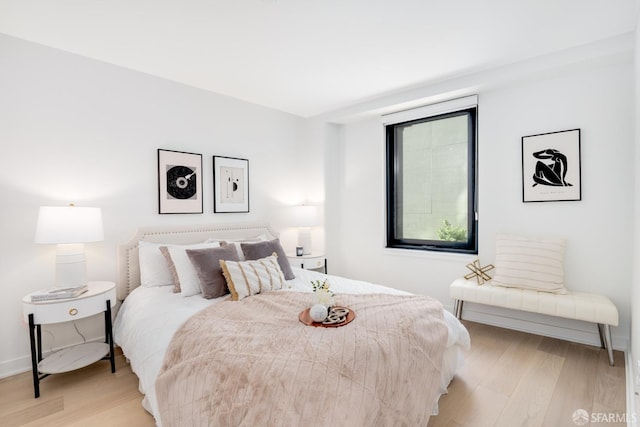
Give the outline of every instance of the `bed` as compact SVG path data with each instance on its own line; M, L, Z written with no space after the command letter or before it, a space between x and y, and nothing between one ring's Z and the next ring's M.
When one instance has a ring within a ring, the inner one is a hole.
M258 224L141 227L130 240L118 247L118 299L122 301L114 323L114 337L139 379L139 389L144 396L142 404L160 426L203 425L427 425L429 416L437 413L437 403L461 364L463 352L469 347L469 335L461 323L435 300L366 282L290 267L295 278L284 281L281 290L263 290L238 301L231 301L232 294L207 299L185 286L180 294L174 292L175 284L150 286L149 246L208 244L218 242L273 242L278 236L269 226ZM306 326L298 320L298 314L311 304L313 294L310 283L317 280L329 282L337 304L347 306L355 312L355 318L350 324L336 328Z

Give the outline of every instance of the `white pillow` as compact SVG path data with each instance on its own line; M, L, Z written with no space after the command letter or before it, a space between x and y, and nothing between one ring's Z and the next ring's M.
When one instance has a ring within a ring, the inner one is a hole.
M171 258L179 284L180 294L185 297L195 295L201 293L199 278L196 270L186 252L187 249L194 249L215 248L221 245L217 242L212 242L189 245L166 245Z
M173 277L170 271L165 258L159 248L166 244L152 243L144 241L138 241L138 248L140 272L141 286L145 287L168 286L174 285Z
M553 238L530 238L519 236L499 234L496 238L496 272L492 281L494 285L509 287L564 294L568 293L564 285L564 254L566 243L565 239Z
M220 260L220 264L229 289L231 293L233 301L237 301L249 296L258 294L262 292L281 289L287 286L283 273L277 260L277 256L275 253L268 257L257 260L235 262L231 261Z

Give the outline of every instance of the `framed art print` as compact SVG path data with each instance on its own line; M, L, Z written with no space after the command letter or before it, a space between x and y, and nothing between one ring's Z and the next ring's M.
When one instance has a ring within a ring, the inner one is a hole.
M249 212L249 167L248 160L236 158L217 156L213 156L213 173L214 195L214 213L237 212Z
M158 149L158 186L159 214L172 214L203 213L202 160L202 155L191 153Z
M580 129L562 131L522 137L522 158L523 202L570 201L581 201L581 167L580 144Z

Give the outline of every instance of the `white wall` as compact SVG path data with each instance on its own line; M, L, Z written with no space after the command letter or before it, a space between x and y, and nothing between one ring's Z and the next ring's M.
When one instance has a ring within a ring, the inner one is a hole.
M634 246L633 269L633 279L631 301L632 314L631 335L631 356L632 366L634 374L636 395L635 398L635 405L636 411L640 406L640 401L638 395L640 391L640 381L636 380L640 377L640 170L637 166L635 169L635 184L634 193L635 197L634 212ZM640 165L640 21L639 19L635 34L636 45L635 50L634 85L635 83L635 114L634 118L635 130L635 165Z
M633 192L633 63L629 37L590 47L581 47L578 52L563 52L549 57L415 90L413 94L416 100L428 92L433 99L449 93L457 96L473 93L479 94L479 257L484 265L494 261L494 236L498 232L559 236L569 239L566 257L566 282L569 289L606 294L614 301L620 311L620 326L613 331L615 347L624 349L629 336L630 312L629 302L632 266ZM348 122L330 148L336 161L327 180L327 194L335 194L327 202L327 247L333 273L364 279L418 293L432 295L450 307L448 287L452 280L466 273L465 265L476 257L455 255L403 254L384 249L384 140L382 127L377 116ZM582 133L582 202L522 203L521 136L579 128ZM578 322L568 322L469 304L466 312L471 318L595 344L599 342L595 326ZM376 110L384 109L384 100L376 100ZM403 93L403 101L410 101L412 93ZM521 319L530 319L540 324L532 326ZM389 96L389 106L400 98ZM350 109L352 117L358 116L356 109Z
M307 120L5 36L0 37L0 141L6 161L0 172L0 188L5 196L1 206L0 285L4 295L0 300L0 341L9 345L0 346L0 377L29 368L27 330L22 321L20 299L25 293L50 285L54 275L54 248L32 243L38 206L69 203L103 207L106 241L88 245L89 278L115 280L115 245L128 239L137 226L151 224L268 221L283 231L284 244L293 245L296 231L286 228L286 206L305 201L324 206L330 272L434 296L449 306L448 283L466 272L464 265L475 257L450 255L408 255L384 250L384 216L383 135L379 119L366 114L346 125L327 124L331 117ZM420 88L352 108L348 114L374 108L390 108L405 101L428 100L478 93L480 97L480 257L484 264L493 261L493 235L498 231L561 235L568 237L567 281L572 289L601 292L611 297L621 312L621 326L613 331L618 348L628 338L630 318L631 242L633 195L632 66L628 43L618 40L594 47L586 47L530 62ZM582 131L583 201L524 205L521 201L520 140L522 135L581 127ZM201 215L157 215L156 151L158 147L204 154L205 213ZM249 214L212 214L211 155L241 156L250 160L251 210ZM80 340L69 325L47 326L44 336L45 348L54 348ZM517 318L529 318L521 314L470 306L467 314L521 328ZM597 342L592 325L564 323L579 340ZM76 322L81 331L90 337L101 335L100 319ZM313 233L316 248L322 249L322 226ZM550 335L564 333L543 325L536 328Z
M175 223L269 222L282 231L284 243L294 246L283 218L286 205L305 198L307 190L298 178L304 169L296 162L298 141L307 133L305 121L297 117L16 39L0 35L0 141L4 166L0 170L0 192L3 196L0 211L0 287L3 293L0 302L0 377L29 368L28 332L22 320L21 297L27 293L53 284L55 247L35 244L33 240L38 209L40 205L64 205L73 202L81 206L97 206L103 209L105 241L87 245L89 278L97 280L116 280L116 245L127 240L138 226ZM157 153L158 147L204 154L204 215L157 215ZM250 214L212 214L212 155L248 158L250 167ZM45 350L81 340L69 324L47 326L43 335ZM89 337L101 335L101 322L99 318L76 322L81 332Z

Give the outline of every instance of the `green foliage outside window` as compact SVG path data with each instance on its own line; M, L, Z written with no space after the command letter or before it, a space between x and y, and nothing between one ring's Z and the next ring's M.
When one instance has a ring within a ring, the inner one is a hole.
M438 231L438 236L440 240L447 241L466 241L467 237L467 231L465 227L452 225L449 221L445 219L442 226Z

